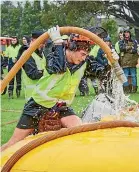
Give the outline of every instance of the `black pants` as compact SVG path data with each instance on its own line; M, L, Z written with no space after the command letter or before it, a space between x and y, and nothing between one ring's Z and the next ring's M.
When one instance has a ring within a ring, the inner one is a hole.
M14 89L14 81L16 77L16 88L17 90L21 90L21 77L22 69L20 69L17 73L15 77L9 82L9 86L8 91L13 91ZM14 65L16 63L13 63L9 58L8 69L8 73Z
M87 78L86 77L82 77L81 81L80 82L79 87L78 87L80 92L85 94L86 93L90 92L89 91L88 83L87 82Z

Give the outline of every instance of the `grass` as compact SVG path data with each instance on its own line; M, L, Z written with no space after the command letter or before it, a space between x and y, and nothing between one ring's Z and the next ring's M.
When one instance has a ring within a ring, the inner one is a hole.
M8 141L12 134L16 126L16 123L6 125L2 125L4 124L11 121L19 119L22 112L23 107L25 102L24 98L24 94L22 91L21 97L17 99L16 100L16 95L14 95L14 99L8 99L8 95L7 94L2 96L1 101L1 110L2 108L1 115L1 126L2 124L1 131L1 144L3 144ZM87 106L93 99L95 95L94 92L93 88L91 88L90 91L90 95L88 96L83 97L79 96L79 92L78 90L77 95L75 98L73 102L72 107L74 109L78 116L82 116L81 115L83 111ZM139 88L138 91L136 94L131 94L130 97L132 99L138 102L139 102ZM138 70L138 82L139 80L139 68ZM5 111L8 110L10 111Z

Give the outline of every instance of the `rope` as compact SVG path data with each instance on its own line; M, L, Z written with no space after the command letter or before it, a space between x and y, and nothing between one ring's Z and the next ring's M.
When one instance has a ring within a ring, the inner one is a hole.
M107 122L102 122L90 124L87 124L79 126L68 128L65 129L65 128L58 131L53 132L46 134L46 135L39 138L35 140L34 140L27 144L22 147L13 154L5 164L3 167L1 172L9 172L16 162L23 156L27 153L34 149L35 148L43 144L56 139L59 138L70 135L83 132L94 131L100 129L114 128L119 127L139 127L139 124L133 122L125 121L111 121Z
M14 121L10 121L3 124L1 124L1 128L2 127L6 125L15 123L19 120L12 120Z
M10 110L6 109L1 109L2 112L11 112L20 113L22 111L20 110L12 110L8 109Z

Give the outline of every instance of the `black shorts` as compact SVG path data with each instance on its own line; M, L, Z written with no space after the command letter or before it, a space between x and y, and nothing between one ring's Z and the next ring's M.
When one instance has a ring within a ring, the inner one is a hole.
M33 99L32 97L26 104L25 103L24 109L17 125L17 128L24 129L31 129L35 128L34 129L38 127L38 123L41 117L45 114L53 109L54 109L55 105L53 108L47 108L40 105L36 103ZM62 106L64 107L59 108L60 118L72 115L76 115L75 114L72 108L66 106Z

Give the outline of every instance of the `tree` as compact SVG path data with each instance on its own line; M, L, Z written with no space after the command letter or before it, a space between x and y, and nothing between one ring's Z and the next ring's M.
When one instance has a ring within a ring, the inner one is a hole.
M109 19L107 20L102 22L102 27L104 27L107 31L108 32L110 37L112 41L112 43L116 43L117 39L117 33L118 27L116 21L113 19Z
M16 36L14 35L18 36L19 32L20 22L19 23L20 13L20 9L15 7L12 3L13 2L8 1L4 1L2 5L1 6L1 34L3 35Z
M115 1L111 2L107 1L104 2L105 8L109 8L108 9L109 14L111 14L117 18L119 18L126 21L129 25L130 26L134 27L135 28L135 32L136 38L137 39L139 40L139 1L136 1L132 0L134 1Z

